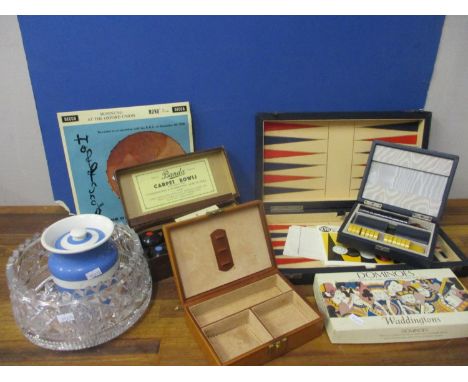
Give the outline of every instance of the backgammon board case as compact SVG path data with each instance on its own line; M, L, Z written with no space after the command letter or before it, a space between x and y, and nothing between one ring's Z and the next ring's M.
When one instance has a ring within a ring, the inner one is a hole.
M377 257L372 261L350 267L329 265L315 259L284 256L283 251L288 230L291 225L299 225L338 230L356 201L373 141L377 140L419 148L428 148L431 113L426 111L393 112L341 112L319 113L261 113L256 116L257 153L256 198L264 201L268 225L276 261L279 268L293 283L311 283L315 274L325 272L345 272L371 268L382 269L412 268L406 264L389 264L388 259ZM468 264L465 256L443 230L439 229L434 254L434 267L449 267L457 270ZM355 248L347 248L348 253L359 253ZM340 251L335 256L343 257ZM337 242L339 248L346 247ZM359 254L358 259L365 257Z
M332 343L381 343L422 341L468 337L468 291L450 269L433 269L405 270L401 269L388 271L368 271L324 274L316 275L314 283L314 293L318 307L324 315L327 333Z
M268 362L320 335L323 330L323 320L307 301L301 297L283 275L277 269L268 235L263 206L259 200L225 208L215 213L184 221L167 224L163 227L178 292L189 328L213 364L221 365L254 365Z
M126 168L118 169L115 174L128 224L140 235L147 231L160 229L164 223L172 222L177 218L214 206L221 207L236 203L239 195L236 183L230 165L226 151L221 147L211 149L158 160ZM171 273L169 258L166 252L159 256L148 259L152 275L154 281L169 277Z
M343 243L370 250L387 257L418 266L430 267L432 265L439 223L443 213L459 159L454 155L378 141L374 140L356 204L340 228L338 234L338 240Z

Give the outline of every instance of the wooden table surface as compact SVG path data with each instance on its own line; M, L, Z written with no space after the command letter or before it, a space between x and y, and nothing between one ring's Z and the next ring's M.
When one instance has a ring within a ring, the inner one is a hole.
M66 215L65 211L55 206L46 207L0 207L0 316L2 321L0 327L0 365L207 365L207 360L186 326L183 312L180 308L175 285L172 278L163 281L154 286L153 298L147 311L135 326L119 337L107 343L91 349L72 352L56 352L43 349L34 345L27 340L16 325L12 314L5 274L5 264L13 249L31 235ZM390 344L346 345L331 345L325 330L321 336L273 361L269 365L468 365L468 338L436 341ZM444 229L464 253L468 253L468 200L450 200L443 222ZM297 286L297 291L314 303L312 289L312 285ZM463 277L462 281L467 287L468 277Z

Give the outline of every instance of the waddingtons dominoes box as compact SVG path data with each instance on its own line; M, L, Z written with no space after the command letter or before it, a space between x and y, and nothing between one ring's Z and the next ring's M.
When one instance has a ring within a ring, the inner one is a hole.
M318 307L324 314L327 333L332 343L379 343L420 341L468 337L468 292L450 269L428 269L410 270L401 270L367 271L324 274L316 275L314 283L314 293Z

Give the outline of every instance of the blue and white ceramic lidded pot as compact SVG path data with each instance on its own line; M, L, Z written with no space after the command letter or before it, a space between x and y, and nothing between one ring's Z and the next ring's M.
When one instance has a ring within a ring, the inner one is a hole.
M42 246L50 252L48 260L48 268L56 285L60 288L70 290L85 289L106 281L112 278L119 265L119 255L116 247L109 239L114 231L114 223L109 219L101 215L89 214L82 214L68 217L57 222L48 227L43 233L41 239Z

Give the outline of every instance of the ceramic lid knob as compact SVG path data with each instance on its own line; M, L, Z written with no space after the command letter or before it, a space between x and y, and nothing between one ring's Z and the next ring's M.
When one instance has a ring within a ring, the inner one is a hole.
M86 238L87 233L86 229L82 228L73 228L75 229L71 229L70 234L73 239L73 240L80 241Z

